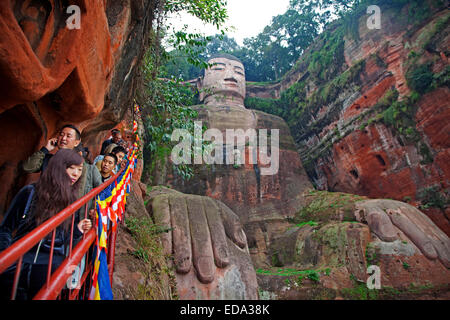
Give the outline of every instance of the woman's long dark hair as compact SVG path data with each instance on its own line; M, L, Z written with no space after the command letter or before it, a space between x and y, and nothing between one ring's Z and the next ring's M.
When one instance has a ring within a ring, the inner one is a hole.
M73 150L69 149L61 149L50 159L47 167L36 184L36 194L35 219L36 225L39 225L49 218L53 216L72 203L78 198L79 182L82 180L80 179L72 186L71 180L66 170L73 165L79 165L83 163L83 158ZM62 225L64 230L68 230L72 219L67 219Z

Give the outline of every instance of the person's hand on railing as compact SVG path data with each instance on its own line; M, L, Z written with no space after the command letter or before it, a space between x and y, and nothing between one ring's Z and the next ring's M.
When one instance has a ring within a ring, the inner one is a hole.
M90 219L84 219L80 221L77 226L80 231L80 232L84 233L88 232L91 228L92 227L92 223Z

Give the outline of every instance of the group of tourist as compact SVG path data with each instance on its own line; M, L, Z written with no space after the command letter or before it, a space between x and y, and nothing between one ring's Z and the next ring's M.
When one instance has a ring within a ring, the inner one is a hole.
M69 205L106 181L116 174L126 163L126 154L131 146L130 142L125 142L122 138L120 129L111 130L111 137L103 142L100 154L92 163L88 160L89 150L82 145L80 131L73 125L68 124L62 127L57 137L49 140L46 145L32 155L22 163L23 169L26 173L41 173L39 180L35 183L23 187L13 199L0 225L0 252L4 250L48 219L54 216ZM50 234L24 255L17 290L16 299L31 299L45 283L46 279L52 240ZM85 217L81 208L75 215L75 226L71 235L71 219L68 219L56 229L52 263L52 272L56 270L66 257L71 236L73 236L73 247L81 239L82 235L91 229L92 225L91 217L94 213L92 200L88 203L89 217ZM16 263L0 275L0 298L9 300L13 282Z

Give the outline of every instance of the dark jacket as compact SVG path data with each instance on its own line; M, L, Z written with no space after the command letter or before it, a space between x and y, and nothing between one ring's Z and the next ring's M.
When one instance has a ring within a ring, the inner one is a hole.
M105 140L102 144L101 151L100 150L100 155L104 155L106 149L109 145L113 143L112 139L107 139L109 140Z
M14 198L10 205L0 226L0 251L4 250L31 230L31 226L29 226L27 222L32 208L30 207L34 206L35 199L34 192L34 185L27 185L21 189L17 195ZM15 237L12 236L15 230Z
M35 220L35 214L36 197L34 184L30 184L22 188L13 200L0 226L0 251L2 251L37 227ZM70 232L65 231L60 227L56 228L55 243L55 253L65 256L70 239ZM75 219L74 234L74 244L83 235L76 226L80 220L76 215ZM43 250L43 252L48 252L51 246L51 240L48 236L41 244L41 248L38 250ZM39 245L37 245L29 252L36 252Z
M125 140L121 139L117 142L113 142L112 138L107 140L106 140L102 143L101 152L100 150L100 155L105 155L105 154L107 147L113 143L120 145L120 144L125 142L123 141Z
M35 220L35 210L36 198L34 184L23 187L13 200L0 226L0 252L5 249L37 227ZM16 299L21 300L31 299L42 287L45 283L46 279L51 247L51 232L50 235L43 239L25 254L22 261L21 271L18 284ZM70 231L64 231L62 227L57 227L55 236L54 251L51 268L53 272L61 265L68 253L68 247L70 243ZM17 264L16 262L5 270L0 276L0 299L9 299L10 296ZM81 239L82 233L78 230L77 225L79 221L76 214L73 236L73 247Z

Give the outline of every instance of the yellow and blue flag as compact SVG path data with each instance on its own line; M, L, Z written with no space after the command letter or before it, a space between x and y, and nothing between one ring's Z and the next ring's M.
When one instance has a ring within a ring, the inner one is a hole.
M111 225L111 231L116 233L117 222L122 220L125 210L126 198L129 193L132 176L137 163L136 148L136 144L128 159L128 163L125 170L118 176L116 180L103 190L96 198L97 236L96 247L94 258L93 282L89 296L89 300L112 300L113 297L108 269L107 252L108 249L107 242L108 229Z
M96 249L94 253L94 262L93 281L91 291L89 297L90 300L112 300L113 296L109 276L106 256L107 252L107 246L108 216L108 211L112 196L111 195L114 183L102 190L96 198L96 212L97 234Z

